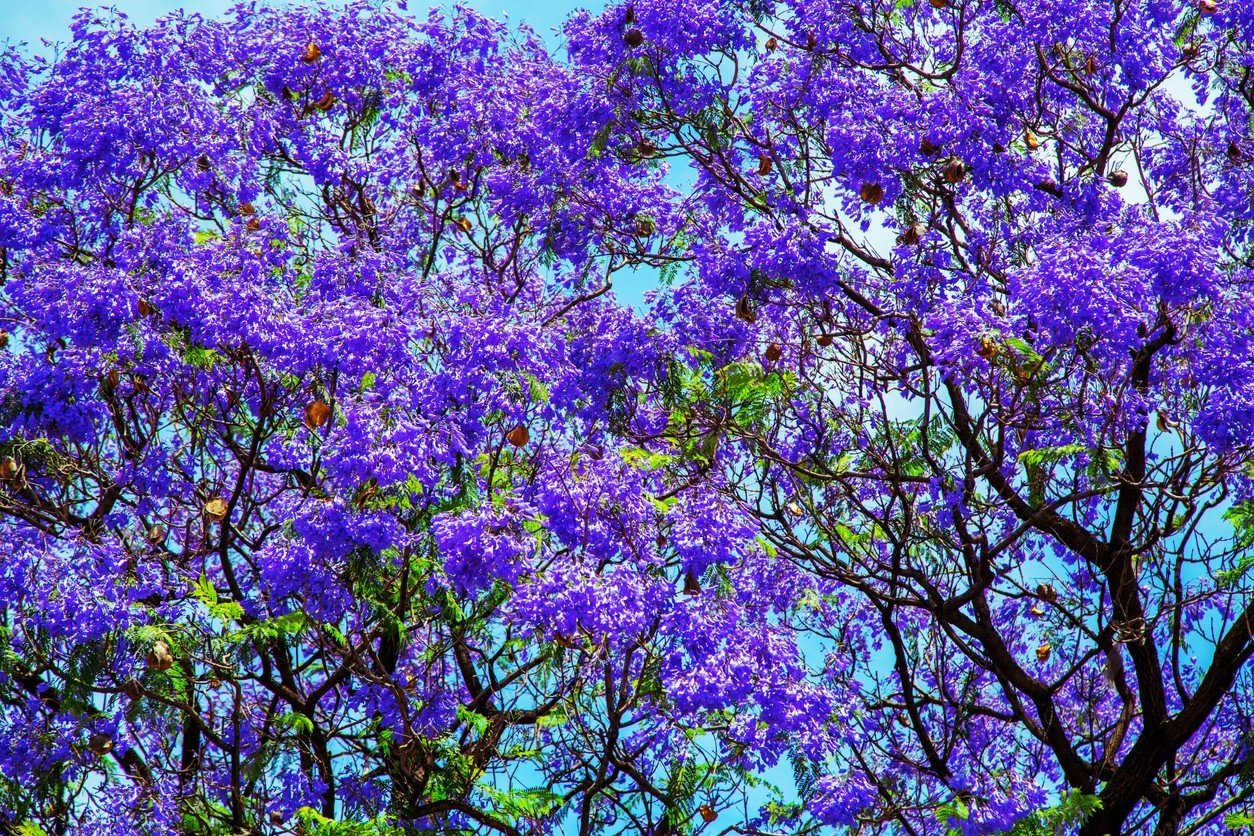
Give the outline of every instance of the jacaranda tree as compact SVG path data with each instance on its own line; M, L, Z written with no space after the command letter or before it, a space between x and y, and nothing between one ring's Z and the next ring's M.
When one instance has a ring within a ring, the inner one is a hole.
M10 834L483 833L1220 834L1254 825L1254 6L1225 0L643 0L570 16L557 42L457 9L414 20L400 7L240 7L222 21L177 14L139 30L115 14L85 12L49 59L10 48L0 62L0 830ZM643 312L616 302L613 282L628 275L657 284Z

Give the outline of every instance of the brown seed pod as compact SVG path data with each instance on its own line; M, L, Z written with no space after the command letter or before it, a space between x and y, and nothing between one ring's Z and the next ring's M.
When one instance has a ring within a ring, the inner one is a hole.
M914 246L918 244L926 233L928 229L927 225L921 222L917 222L908 226L898 239L899 242L908 246Z
M976 350L976 354L984 359L990 359L998 353L999 349L997 343L990 338L984 337L979 340Z
M1034 617L1040 617L1044 615L1045 611L1037 604L1035 604L1029 610L1030 614Z
M868 182L861 185L860 192L860 196L863 201L871 205L876 205L883 199L884 193L883 187L879 183Z
M156 315L158 313L157 308L145 299L139 299L136 304L136 310L139 316L144 317L148 317Z
M769 175L773 166L772 158L764 154L759 156L758 161L758 167L757 171L760 176L765 176Z
M1040 139L1029 129L1025 129L1024 137L1025 145L1029 151L1036 151L1040 146Z
M624 40L628 47L633 48L641 46L644 41L643 33L637 28L631 28L624 36Z
M158 640L145 658L145 662L148 668L159 671L165 671L170 669L173 665L174 660L168 644L162 640Z
M765 49L769 52L774 52L778 47L778 42L776 38L772 36L765 41Z
M207 155L202 154L197 161L197 169L202 172L209 171L211 166L211 163Z
M303 51L300 60L306 63L312 63L317 61L322 57L322 52L320 48L312 39L307 45Z
M9 342L10 336L9 332L5 329L0 329L0 350L7 348Z
M250 217L245 224L245 229L251 232L255 232L261 230L261 225L259 219L255 217Z
M1052 604L1056 602L1057 598L1057 592L1049 583L1042 583L1036 588L1036 593L1039 598L1047 603Z
M651 140L647 138L641 138L637 145L637 152L642 156L647 157L651 156L657 152L657 146Z
M17 459L11 456L7 456L0 460L0 480L7 481L17 479L22 474L23 466Z
M222 521L226 516L228 512L228 503L223 497L214 497L205 502L203 509L205 516L210 520L216 522Z
M239 207L239 214L242 216L250 216L255 214L255 207L249 202L242 202Z
M1087 58L1085 64L1085 72L1090 75L1096 74L1099 68L1095 56L1090 54Z
M139 681L133 678L129 678L122 686L122 693L129 699L133 701L142 698L143 694L143 690Z
M168 534L166 527L158 522L150 528L147 534L147 542L152 545L161 545L166 541Z
M215 689L219 688L222 684L221 680L216 677L211 677L208 681L208 685L210 689Z
M635 23L636 17L633 5L629 5L625 10L624 19L624 24L629 26Z
M112 739L107 733L101 732L95 732L88 738L88 746L91 751L98 756L104 756L113 750L114 744Z
M1004 316L1006 312L1005 304L1000 299L994 299L990 301L989 306L993 313L999 316Z
M650 237L654 232L654 225L648 218L638 217L635 221L635 231L637 236L644 237Z
M940 150L938 146L934 145L926 135L921 140L919 146L919 153L925 156L931 156Z
M1199 12L1204 15L1213 15L1218 11L1219 7L1217 0L1198 0L1198 4L1197 4Z
M806 45L807 49L814 49L817 44L817 40L815 35L813 32L809 32L807 36L807 41Z
M997 154L1004 154L1007 150L1005 146L1000 143L995 143L992 147L993 152Z
M1047 641L1038 646L1036 650L1036 657L1039 662L1045 662L1050 658L1051 650L1051 644Z
M1167 432L1175 429L1179 427L1179 422L1168 418L1165 412L1158 410L1156 416L1156 424L1160 432Z
M768 362L773 363L779 361L782 356L782 348L778 344L772 343L768 345L765 351L765 357Z
M964 163L960 158L953 156L948 159L942 169L943 176L945 181L950 184L955 184L964 180L966 176L966 169Z
M465 233L469 233L472 228L472 224L468 217L463 216L454 222L454 227Z
M689 569L685 576L684 589L684 593L691 596L700 595L702 590L697 575L693 570Z
M718 815L714 808L708 804L699 806L699 811L705 823L712 823L717 819Z
M939 9L944 8L948 5L947 0L929 0L930 4L934 7Z
M525 424L520 423L507 432L506 439L513 447L521 447L525 445L529 442L529 430Z
M327 90L319 100L314 103L313 107L324 113L330 110L334 105L336 101L336 97L331 90Z
M821 347L828 347L832 345L835 339L829 334L820 334L816 339L816 343Z
M735 307L735 313L737 317L749 323L756 322L756 313L752 306L748 296L741 296L738 300Z
M304 414L304 422L306 427L311 430L319 429L327 424L331 416L332 411L329 405L320 400L314 400L305 407Z
M120 381L120 375L117 369L111 369L106 376L106 381L111 388L116 389Z
M292 102L295 98L295 94L289 86L285 85L281 88L280 95L285 101Z
M284 817L281 811L276 810L269 813L269 819L272 824L281 825L284 821Z
M1121 169L1117 169L1109 174L1107 179L1115 188L1121 188L1126 185L1129 179L1129 176L1127 172Z

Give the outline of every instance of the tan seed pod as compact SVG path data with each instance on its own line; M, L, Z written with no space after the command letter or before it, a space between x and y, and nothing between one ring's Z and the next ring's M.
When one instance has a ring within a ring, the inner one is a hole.
M860 196L863 201L871 205L876 205L883 199L884 193L883 187L877 183L868 182L861 185L860 192Z
M650 237L654 232L654 225L648 218L636 218L635 225L635 231L637 236L644 237Z
M1036 650L1036 657L1039 662L1046 662L1050 657L1052 648L1050 642L1043 642Z
M323 95L313 106L320 111L325 113L333 107L337 100L334 94L331 90L327 90Z
M1006 306L1000 299L994 299L990 301L989 306L993 313L999 316L1004 316L1006 313Z
M322 52L320 48L312 39L306 46L303 51L300 60L306 63L312 63L317 61L322 57Z
M769 52L774 52L778 47L778 42L776 38L772 36L765 41L765 49Z
M1029 611L1032 616L1037 617L1041 617L1046 613L1038 604L1034 604Z
M801 506L795 501L791 501L786 505L786 509L791 516L799 518L804 515L804 511Z
M331 407L321 400L314 400L305 407L304 414L304 424L308 429L313 430L321 428L327 424L331 416L332 412Z
M17 459L11 456L7 456L0 460L0 480L9 481L17 478L22 473L22 465Z
M1179 422L1169 418L1165 412L1159 410L1156 414L1156 424L1160 432L1167 432L1175 429L1179 427Z
M685 595L694 596L700 595L702 591L699 580L696 574L693 570L689 569L685 575L684 590Z
M269 819L272 824L281 825L284 821L284 817L281 811L276 810L269 813Z
M998 353L999 349L997 343L991 339L987 338L980 338L976 351L977 355L985 359L990 359Z
M507 432L506 439L513 447L522 447L528 444L530 438L528 427L524 424L520 423Z
M208 686L212 689L216 689L221 687L222 683L220 679L216 677L211 677L208 681Z
M737 317L749 323L756 322L756 313L752 306L748 296L741 296L738 300L735 307L735 312Z
M757 171L760 176L768 176L772 170L773 163L770 157L764 154L759 156L758 161L758 167Z
M768 345L765 351L765 357L768 362L774 363L780 360L782 356L782 348L778 344L772 343Z
M945 182L951 184L955 184L963 181L966 176L966 169L964 163L960 158L953 156L948 159L943 167L942 172Z
M242 202L239 207L239 214L242 216L250 216L255 214L255 207L249 202Z
M1057 599L1057 592L1049 583L1042 583L1036 588L1036 593L1039 598L1047 603L1053 604Z
M149 530L147 534L147 542L152 545L161 545L166 541L168 532L164 525L159 523L153 525Z
M261 225L259 219L255 217L250 217L245 224L246 231L255 232L261 230Z
M820 334L816 339L816 343L821 347L828 347L832 345L835 339L829 334Z
M214 497L205 502L203 509L205 516L210 520L216 522L222 521L226 516L228 512L228 503L223 497Z
M113 740L107 733L101 732L95 732L88 738L88 746L91 751L98 756L102 756L106 755L113 750L114 746Z
M9 332L5 329L0 329L0 350L7 348L9 342L10 336Z
M1026 147L1030 151L1034 151L1040 148L1040 139L1029 129L1025 129L1024 139Z
M624 40L628 47L633 48L641 46L644 41L643 33L637 28L631 28L624 36Z
M1218 12L1219 6L1217 0L1198 0L1198 8L1200 13L1204 15L1212 15Z
M210 170L211 166L211 162L207 155L202 154L198 159L196 164L197 170L204 172Z
M469 233L472 228L472 223L467 217L463 216L453 223L456 228L465 233Z
M699 807L699 811L705 823L712 823L717 819L718 815L712 806L708 804L704 804Z
M145 662L148 668L159 671L165 671L170 669L173 665L174 660L168 644L162 640L157 640L145 658Z
M899 237L899 242L908 246L914 246L918 244L926 233L928 229L927 225L921 222L917 222L908 226L904 232Z
M1129 176L1127 172L1121 169L1117 169L1109 174L1107 179L1115 188L1121 188L1126 185L1129 179Z

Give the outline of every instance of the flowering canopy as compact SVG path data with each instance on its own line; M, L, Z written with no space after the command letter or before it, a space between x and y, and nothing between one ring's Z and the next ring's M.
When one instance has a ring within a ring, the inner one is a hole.
M419 21L369 3L275 10L243 5L221 21L177 14L141 31L120 17L84 12L54 61L8 50L0 65L0 827L23 833L779 833L1218 833L1248 824L1254 756L1254 366L1250 248L1254 9L1213 0L643 1L570 17L561 50L462 8ZM645 313L615 303L613 280L643 269L661 277Z

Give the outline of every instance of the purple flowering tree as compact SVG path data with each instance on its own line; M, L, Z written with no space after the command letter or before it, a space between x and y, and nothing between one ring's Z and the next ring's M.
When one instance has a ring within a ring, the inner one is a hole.
M649 0L570 17L560 49L462 9L417 20L370 4L273 10L242 6L222 21L177 14L141 31L115 16L85 12L53 59L0 56L0 832L13 833L596 833L1217 834L1254 825L1254 299L1248 239L1254 166L1254 10L1226 0L750 2ZM659 278L646 313L615 303L614 279L641 273Z

